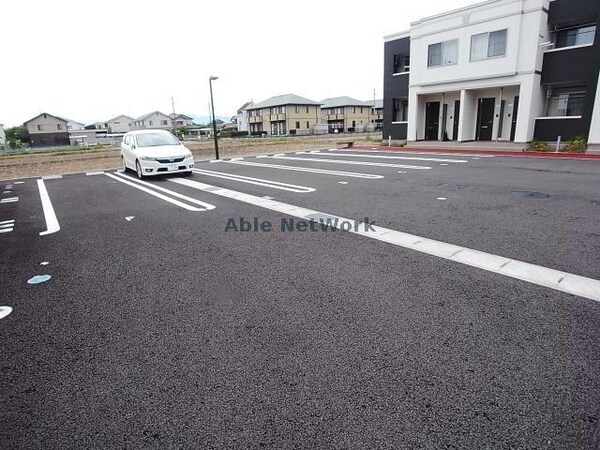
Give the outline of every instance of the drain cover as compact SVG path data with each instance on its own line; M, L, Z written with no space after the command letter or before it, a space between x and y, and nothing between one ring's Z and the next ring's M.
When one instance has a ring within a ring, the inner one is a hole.
M544 193L532 191L512 191L511 194L512 195L516 197L525 198L535 198L533 199L548 198L549 196L550 195Z

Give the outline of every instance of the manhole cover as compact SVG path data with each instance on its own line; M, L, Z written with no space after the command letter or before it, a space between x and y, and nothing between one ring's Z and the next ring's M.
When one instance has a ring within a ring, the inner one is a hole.
M512 191L511 194L512 195L516 197L525 198L535 198L533 199L548 198L549 196L550 195L544 193L532 191Z

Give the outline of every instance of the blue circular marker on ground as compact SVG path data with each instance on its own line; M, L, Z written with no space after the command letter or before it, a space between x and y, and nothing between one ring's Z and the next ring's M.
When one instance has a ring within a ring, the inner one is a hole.
M49 275L36 275L28 280L27 283L30 284L36 284L45 282L51 279L51 276Z

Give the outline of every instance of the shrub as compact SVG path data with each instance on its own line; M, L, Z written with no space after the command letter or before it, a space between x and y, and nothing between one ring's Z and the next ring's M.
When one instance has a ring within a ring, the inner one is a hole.
M532 151L545 152L550 151L550 147L548 143L545 141L540 140L536 139L536 140L532 141L529 146L529 150Z
M22 145L21 140L16 139L12 139L8 141L8 144L11 149L18 149L22 147Z
M565 147L565 152L576 153L585 153L587 146L587 138L584 136L575 136L569 140Z

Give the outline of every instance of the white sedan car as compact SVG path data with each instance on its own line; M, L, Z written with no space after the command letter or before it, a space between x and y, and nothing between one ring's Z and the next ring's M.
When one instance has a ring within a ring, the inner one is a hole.
M146 176L174 173L191 174L194 164L192 153L172 134L165 130L150 129L127 132L123 137L121 145L121 154L122 168L135 170L140 179Z

